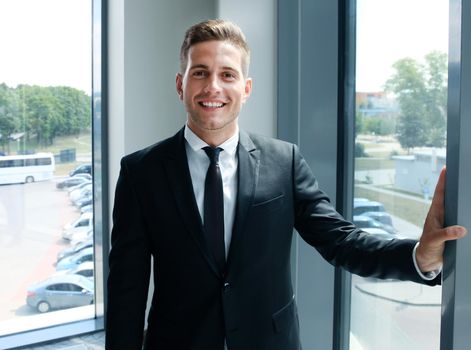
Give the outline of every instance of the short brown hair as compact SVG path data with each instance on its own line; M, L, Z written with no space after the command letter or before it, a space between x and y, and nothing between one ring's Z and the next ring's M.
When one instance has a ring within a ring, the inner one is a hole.
M231 22L219 19L215 20L207 20L194 25L186 31L184 40L181 47L180 54L180 68L182 75L185 71L188 63L188 54L190 47L198 43L215 40L220 41L227 41L244 52L242 59L242 69L244 76L248 76L248 70L250 59L250 50L245 37L241 29L235 24Z

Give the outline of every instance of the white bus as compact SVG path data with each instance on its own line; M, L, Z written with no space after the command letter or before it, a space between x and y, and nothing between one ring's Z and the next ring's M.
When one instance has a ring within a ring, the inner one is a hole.
M55 167L54 157L52 153L36 153L38 154L24 155L20 155L0 156L0 184L27 183L52 179Z

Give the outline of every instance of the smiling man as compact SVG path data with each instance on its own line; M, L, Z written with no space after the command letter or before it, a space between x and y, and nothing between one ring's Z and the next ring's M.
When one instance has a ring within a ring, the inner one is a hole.
M123 158L116 192L113 216L112 247L109 259L108 299L106 327L106 349L115 350L146 349L153 350L295 350L301 349L296 304L291 283L290 248L294 229L329 262L363 276L409 280L432 285L439 283L445 240L461 238L467 231L462 227L443 228L445 170L441 175L420 242L409 240L382 239L365 233L341 217L331 205L327 196L319 189L314 176L296 146L285 142L246 133L238 128L239 111L252 91L252 81L248 76L250 53L242 31L229 21L211 20L194 25L186 33L180 56L181 69L176 78L176 90L187 111L187 122L177 135ZM155 288L144 339L144 321L152 256Z

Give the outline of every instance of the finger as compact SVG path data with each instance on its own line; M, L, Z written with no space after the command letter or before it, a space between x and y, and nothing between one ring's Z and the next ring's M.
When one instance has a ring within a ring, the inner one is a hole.
M453 225L448 227L444 229L446 238L446 240L454 240L459 239L463 237L467 234L467 230L465 227L457 225Z
M442 229L436 230L426 236L427 235L423 235L421 241L431 246L436 246L440 245L446 241L455 240L459 239L463 237L468 233L465 227L457 225L453 225L455 226L450 226Z
M433 229L438 229L444 227L445 205L444 206L445 190L446 168L447 167L443 167L441 171L436 185L434 194L431 205L428 212L425 224L424 229L428 230Z
M432 201L431 207L435 209L443 209L444 205L445 191L446 169L445 165L441 171L435 188L434 195Z

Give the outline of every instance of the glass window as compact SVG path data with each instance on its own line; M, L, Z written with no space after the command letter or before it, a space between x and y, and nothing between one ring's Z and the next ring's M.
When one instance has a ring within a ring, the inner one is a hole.
M38 158L34 165L51 165L51 163L52 163L50 158Z
M355 179L354 186L353 220L368 233L399 239L419 237L439 173L446 160L447 62L448 34L448 0L357 0L356 67ZM350 346L351 350L370 349L423 349L429 350L440 349L441 288L424 286L416 283L374 279L352 276L351 303L351 331Z
M84 200L80 193L72 202L70 188L84 181L92 181L82 177L76 181L67 182L76 171L91 174L92 148L92 51L92 0L0 0L0 124L0 257L2 265L11 267L0 269L0 281L4 282L0 291L0 337L95 317L94 296L88 293L80 302L66 294L46 301L40 298L46 290L82 292L83 286L59 281L68 274L56 271L60 265L74 267L74 252L70 252L71 240L63 239L63 232L71 229L73 223L81 216L81 204ZM80 240L89 240L92 235L78 235ZM84 220L80 226L88 226L92 219ZM41 313L50 313L46 319ZM89 254L85 260L93 260ZM91 197L91 191L84 193ZM77 232L70 232L71 238Z
M70 284L66 284L66 288L65 290L72 292L80 292L84 289L82 287L75 284L74 284L68 283Z
M62 291L66 290L65 284L55 284L51 285L46 288L47 290L56 291Z
M76 273L85 277L93 277L93 270L89 269L91 270L85 270L79 271Z
M89 226L88 225L90 220L86 219L85 220L81 220L77 225L77 227Z
M92 261L93 259L93 255L89 254L91 255L86 255L81 259L79 261L80 263L88 261Z

